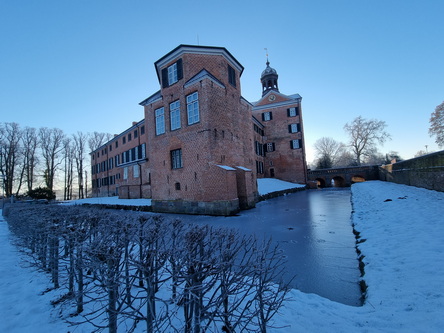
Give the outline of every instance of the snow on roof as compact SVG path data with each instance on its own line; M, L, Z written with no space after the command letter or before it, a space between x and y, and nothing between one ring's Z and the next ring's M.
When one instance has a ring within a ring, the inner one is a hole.
M223 165L215 165L223 169L230 171L234 171L237 170L229 166Z
M235 167L244 171L253 171L251 169L241 166L237 166Z

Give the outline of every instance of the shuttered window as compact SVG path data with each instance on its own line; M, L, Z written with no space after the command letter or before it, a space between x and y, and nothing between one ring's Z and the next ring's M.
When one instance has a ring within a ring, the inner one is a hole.
M182 59L179 59L178 61L171 65L161 71L162 83L162 87L164 88L168 87L172 85L183 78L183 68Z
M235 87L236 87L236 74L234 69L229 65L228 66L228 79L229 83Z
M288 126L289 132L290 133L295 133L300 132L300 124L291 124Z
M264 145L266 152L271 152L275 151L275 143L268 143Z
M287 113L288 117L296 117L298 114L299 116L298 107L292 107L287 109Z
M302 148L302 141L299 139L293 139L295 140L291 140L290 143L291 149L297 149Z
M264 121L268 121L272 120L272 112L264 112L262 115L262 120Z

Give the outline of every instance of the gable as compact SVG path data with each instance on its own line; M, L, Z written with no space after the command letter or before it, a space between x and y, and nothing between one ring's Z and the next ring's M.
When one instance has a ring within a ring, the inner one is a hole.
M272 90L273 91L270 91L264 96L259 100L257 102L253 103L255 107L260 106L275 104L292 101L294 101L294 98L291 98L291 97Z

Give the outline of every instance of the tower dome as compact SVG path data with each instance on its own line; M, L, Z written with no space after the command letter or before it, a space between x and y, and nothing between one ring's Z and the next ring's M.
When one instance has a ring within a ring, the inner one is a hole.
M274 68L270 67L270 63L267 57L266 67L264 71L263 71L261 75L262 89L262 97L266 94L271 90L273 90L279 92L278 85L278 76L277 72Z

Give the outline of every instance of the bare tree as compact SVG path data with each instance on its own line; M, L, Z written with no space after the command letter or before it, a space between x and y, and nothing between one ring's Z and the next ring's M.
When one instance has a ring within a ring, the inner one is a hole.
M363 157L370 156L373 154L378 144L383 144L386 140L391 138L389 133L384 130L386 126L386 122L373 119L368 120L359 116L350 123L348 123L344 126L344 130L349 134L350 140L349 144L356 158L357 165L361 165Z
M89 136L88 141L88 143L90 151L90 152L94 151L110 140L111 140L112 136L110 133L104 133L94 132Z
M429 132L430 136L435 136L435 141L438 145L439 147L443 147L444 145L444 102L443 102L435 108L435 111L431 114L430 121L429 120L430 124Z
M330 137L323 137L315 141L314 148L318 157L318 161L329 161L331 165L329 166L323 166L324 169L329 167L336 166L339 158L345 149L345 145L342 143L337 141Z
M26 127L23 131L22 139L23 149L23 164L24 176L26 184L27 190L30 191L33 189L33 185L35 180L35 170L37 166L38 162L37 150L39 143L37 132L35 128Z
M83 199L85 197L84 184L84 180L83 173L85 172L84 168L85 160L86 145L88 140L88 135L81 132L76 132L78 133L73 135L74 143L75 147L74 152L78 182L78 195L79 199Z
M51 129L44 127L45 128L40 128L39 132L40 144L42 152L42 156L45 164L45 172L44 174L46 186L52 191L54 187L54 183L55 175L56 171L61 162L60 155L63 151L64 147L63 143L65 136L62 130L55 128Z
M73 144L70 138L65 138L63 143L64 145L64 172L65 176L64 187L64 200L72 200L73 182L74 172L73 168L74 158L75 153Z
M17 123L5 123L0 125L0 171L4 178L4 187L7 198L13 194L14 182L16 179L16 170L20 156L21 146L20 147L22 132Z

